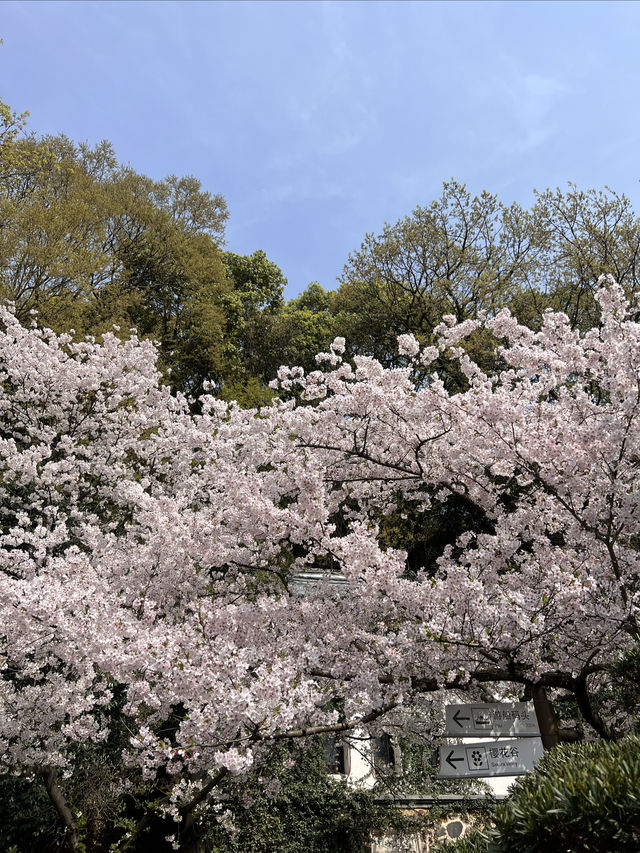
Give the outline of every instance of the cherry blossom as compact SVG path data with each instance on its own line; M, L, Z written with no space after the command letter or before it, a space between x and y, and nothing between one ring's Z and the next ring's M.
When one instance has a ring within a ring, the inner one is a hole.
M499 696L539 684L573 694L587 724L606 737L628 724L615 710L597 709L592 699L621 653L638 643L640 477L640 324L618 285L602 281L600 325L579 336L563 314L547 313L539 333L522 326L507 312L469 323L446 316L428 348L407 334L398 343L405 367L386 369L368 356L345 360L345 339L337 339L312 373L283 366L274 383L290 398L250 412L204 395L195 415L186 400L162 385L151 343L107 335L99 342L21 326L8 310L0 316L0 619L0 760L3 773L74 773L74 744L105 740L114 702L132 731L122 762L150 781L162 770L175 782L168 807L181 814L200 806L225 773L241 775L260 762L265 747L276 739L365 727L392 710L397 721L421 694L455 688L474 694L484 685ZM455 495L486 519L481 531L462 531L418 577L407 575L406 553L381 546L378 525L403 502L422 512L444 511ZM480 325L495 336L499 371L489 376L467 354L464 341ZM447 356L458 363L468 385L451 393L443 376L424 371ZM314 579L303 596L295 579L305 573ZM176 721L169 736L162 730L169 717Z

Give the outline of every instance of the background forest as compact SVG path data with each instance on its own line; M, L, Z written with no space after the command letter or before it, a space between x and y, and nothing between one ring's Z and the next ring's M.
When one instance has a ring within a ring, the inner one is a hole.
M569 187L538 192L532 208L504 204L488 190L475 197L454 180L444 184L441 196L374 234L368 234L347 258L338 288L329 291L313 281L295 298L284 301L285 273L259 249L244 256L225 250L226 202L191 176L154 181L119 163L111 145L105 141L93 147L61 137L38 137L27 130L26 118L1 105L0 166L2 221L0 232L0 296L15 304L16 315L26 323L35 311L40 324L81 337L119 328L126 337L131 327L159 343L163 370L174 388L196 397L208 382L218 396L252 407L271 398L268 386L282 363L313 369L316 355L338 334L346 338L349 353L372 355L387 367L396 363L396 336L411 332L426 344L443 314L452 314L460 321L507 307L530 328L538 328L545 309L566 311L576 329L587 328L596 317L593 295L599 275L610 273L631 296L639 287L640 241L638 218L628 198L607 189Z

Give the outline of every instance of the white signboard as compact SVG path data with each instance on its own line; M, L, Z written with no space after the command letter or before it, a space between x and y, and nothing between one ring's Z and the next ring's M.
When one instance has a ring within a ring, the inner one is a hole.
M448 735L464 737L495 737L499 736L538 737L540 733L533 702L516 702L514 703L500 703L453 705L446 707L446 731Z
M439 778L461 778L522 775L533 769L537 761L542 757L543 749L541 738L532 738L511 740L442 746L440 750L440 767Z

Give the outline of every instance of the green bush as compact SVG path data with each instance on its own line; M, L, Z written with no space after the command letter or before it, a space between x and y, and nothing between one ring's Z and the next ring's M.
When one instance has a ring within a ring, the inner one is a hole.
M261 768L261 776L278 778L279 790L269 793L269 785L258 779L235 787L232 781L226 788L220 809L229 812L229 828L224 820L210 822L201 833L202 849L210 853L330 853L369 853L371 837L403 826L404 820L397 810L376 805L372 792L350 788L345 782L337 781L327 774L322 744L319 740L312 740L302 752L284 744L274 748L268 761Z
M487 836L480 831L475 830L453 842L449 841L444 842L431 847L431 853L489 853L489 842Z
M575 745L563 745L545 755L534 772L518 780L509 799L495 809L493 828L484 832L474 832L455 845L455 853L596 853L637 853L640 849L640 738L634 735L617 742L582 743Z
M54 853L62 848L64 835L59 823L57 815L47 796L45 789L38 778L31 781L9 776L0 776L0 850L12 853Z
M327 774L322 741L311 738L302 750L285 743L276 745L253 778L239 780L229 776L220 787L219 796L199 811L196 823L180 838L185 850L214 853L369 853L371 836L403 828L404 820L399 810L375 804L373 792L353 788ZM93 853L107 853L118 839L142 817L145 805L162 798L162 790L143 785L133 774L127 795L119 796L117 783L122 769L115 761L109 744L78 750L76 770L71 780L58 779L60 786L78 820L83 850ZM0 853L58 853L65 848L64 832L40 778L28 780L0 775ZM161 853L172 850L165 838L178 829L171 819L157 815L133 847L136 853L151 850Z

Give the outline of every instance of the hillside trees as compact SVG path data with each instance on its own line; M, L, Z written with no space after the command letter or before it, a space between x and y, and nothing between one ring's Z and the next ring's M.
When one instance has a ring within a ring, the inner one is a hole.
M2 296L15 303L18 316L25 321L32 309L39 309L49 322L65 329L78 317L77 311L92 287L99 287L110 279L111 268L105 246L109 238L103 213L100 187L90 174L91 167L99 157L101 170L113 168L111 152L104 148L91 153L75 149L64 137L46 143L29 137L10 136L2 146L3 174L1 189L2 226L0 230L0 256L2 272Z
M13 302L17 318L27 324L36 312L41 322L60 332L72 330L77 335L98 334L120 325L123 335L133 326L143 336L159 341L161 365L174 387L197 396L206 381L228 398L239 395L246 384L254 382L260 399L267 399L263 365L256 364L256 347L261 340L262 314L277 311L282 302L282 290L286 281L278 267L259 252L245 257L222 251L227 206L222 196L204 191L197 178L171 176L156 182L119 163L109 143L76 145L64 136L39 138L25 131L25 118L0 105L0 298Z
M539 333L521 325L505 310L483 323L500 342L501 371L489 377L459 345L480 323L446 317L435 330L436 345L423 347L409 334L398 339L403 367L388 369L366 355L343 362L344 340L338 339L318 360L325 370L280 369L278 384L299 398L248 411L204 395L197 413L160 383L151 343L106 336L103 344L22 327L11 314L3 313L0 347L1 479L0 614L5 630L0 639L0 752L5 772L43 779L73 847L82 841L65 775L79 773L82 752L93 743L109 745L126 789L146 789L118 843L125 849L159 828L185 844L223 778L251 773L275 742L377 725L391 711L397 724L420 695L452 688L474 695L518 695L537 686L574 698L583 728L611 740L628 730L635 710L615 702L622 655L638 648L638 499L640 327L620 287L610 283L597 295L602 314L599 324L580 337L563 314L547 313ZM483 523L442 540L435 564L407 572L406 554L381 542L377 520L403 503L419 516L453 500L466 504ZM339 590L322 581L300 597L292 580L299 571L329 567L346 578ZM458 360L468 387L451 392L429 367L442 357Z
M392 363L396 357L395 336L409 332L428 337L444 314L452 314L460 321L476 316L481 311L494 311L508 304L519 289L524 271L534 258L535 244L530 214L516 205L506 208L488 191L474 198L462 184L453 181L444 184L442 196L425 207L419 207L394 225L387 224L380 235L367 234L360 249L351 254L345 267L337 297L337 308L354 316L353 331L361 352L373 355L384 363Z
M216 247L221 243L227 211L223 198L203 192L197 179L171 177L157 183L119 164L110 145L104 141L93 148L85 144L76 145L64 136L38 138L25 132L8 110L4 117L1 196L3 216L2 251L3 295L15 302L17 316L24 317L35 307L49 323L57 318L51 303L80 303L80 308L102 295L103 290L125 281L135 288L142 286L146 264L161 264L175 250L170 241L208 234Z
M550 306L567 314L573 326L584 330L593 325L599 316L599 309L595 297L598 279L602 275L611 275L623 288L629 297L636 296L640 288L640 222L628 198L611 190L581 190L570 183L567 192L547 190L537 194L532 213L537 235L536 241L538 249L534 274L527 279L529 293L536 290L548 292Z
M596 321L598 310L594 295L599 275L611 274L631 296L638 291L640 224L629 199L612 191L581 190L570 184L567 190L537 192L533 206L528 210L515 203L507 205L486 191L475 197L461 184L453 180L444 184L442 195L427 206L420 206L393 225L386 224L380 234L367 234L360 248L349 256L332 307L333 313L342 312L342 332L351 348L391 366L396 358L395 335L411 332L427 343L442 315L451 313L460 321L509 307L525 324L538 329L547 306L566 312L575 327L588 328Z
M610 191L569 189L539 192L531 209L505 204L487 191L474 196L456 180L444 184L442 196L375 234L367 234L361 247L349 256L338 289L331 292L312 282L300 296L284 303L285 276L261 251L243 256L223 249L227 208L222 196L205 191L196 178L171 176L156 182L119 163L110 144L76 144L64 137L37 137L25 130L25 119L0 104L0 297L14 302L17 316L26 324L36 310L42 322L58 331L98 334L119 324L124 335L130 327L161 343L161 365L175 388L197 396L208 381L224 399L239 398L245 406L268 401L267 384L282 363L313 368L315 354L339 334L345 337L349 354L371 354L387 367L398 363L395 336L411 332L428 345L441 315L449 313L461 321L508 307L521 321L536 329L547 306L566 312L575 328L587 329L596 321L595 282L600 274L612 274L630 296L637 292L640 228L629 199ZM472 356L490 371L493 343L488 333L478 331L464 343ZM454 388L461 378L455 366L443 359L437 366Z

